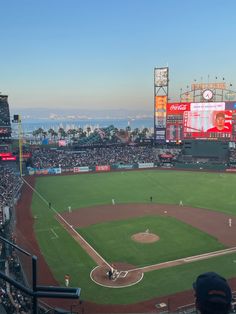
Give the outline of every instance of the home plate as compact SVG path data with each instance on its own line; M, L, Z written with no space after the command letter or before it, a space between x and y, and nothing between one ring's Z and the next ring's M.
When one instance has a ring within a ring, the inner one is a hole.
M119 276L121 278L125 278L127 276L128 272L129 271L120 271Z

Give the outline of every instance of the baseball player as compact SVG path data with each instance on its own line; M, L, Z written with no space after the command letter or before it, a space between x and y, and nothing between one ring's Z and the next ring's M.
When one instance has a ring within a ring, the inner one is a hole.
M69 274L66 274L64 278L65 282L65 286L68 287L69 286L70 278Z

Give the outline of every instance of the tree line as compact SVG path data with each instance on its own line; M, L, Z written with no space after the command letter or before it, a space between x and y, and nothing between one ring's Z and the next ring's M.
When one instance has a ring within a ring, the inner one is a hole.
M58 128L57 132L55 130L51 128L47 130L45 130L41 127L33 131L32 134L35 139L40 139L40 140L48 138L55 141L59 139L69 139L76 140L88 137L92 134L95 133L99 133L99 130L100 129L94 129L94 131L92 131L91 127L88 126L86 129L80 128L82 127L77 128L73 128L66 130L62 127ZM130 126L128 126L124 129L119 129L112 126L110 128L109 137L110 139L119 137L127 136L131 139L144 139L148 137L152 137L153 135L148 128L144 128L142 129L136 128L132 130L131 130ZM106 130L106 128L102 128L101 130Z

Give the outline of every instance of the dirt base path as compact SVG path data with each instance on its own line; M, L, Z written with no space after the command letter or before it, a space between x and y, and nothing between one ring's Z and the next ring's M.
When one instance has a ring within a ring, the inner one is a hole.
M147 272L155 270L179 265L192 262L201 259L207 259L219 255L228 254L236 251L236 224L229 226L229 218L231 217L224 214L203 209L180 206L153 204L124 204L120 205L109 205L96 207L96 213L94 207L82 209L68 213L66 211L63 215L59 215L57 218L64 226L67 230L80 244L94 260L98 266L95 271L91 273L91 279L98 284L108 287L124 287L139 282L143 272ZM145 216L146 215L156 215L158 220L159 215L174 217L214 236L222 243L229 247L234 248L200 255L193 257L180 259L134 269L126 266L127 275L120 277L123 272L118 269L118 280L109 280L107 275L110 265L77 233L76 228L81 227L100 222L117 220L133 217Z
M64 213L63 217L74 229L79 226L83 227L92 224L107 221L111 221L136 217L141 217L145 215L165 215L174 217L199 229L212 235L228 247L232 247L236 246L236 218L232 223L231 229L228 224L229 216L222 213L210 211L204 209L181 206L155 204L151 204L128 204L99 206L91 208L85 208L69 213ZM17 244L38 257L38 284L49 285L58 285L51 272L40 251L33 229L34 221L31 212L32 191L28 186L24 185L21 198L17 206L16 215L16 228ZM77 300L78 306L77 311L83 310L86 313L139 313L156 312L155 304L163 302L169 305L169 310L174 311L181 305L193 303L194 299L192 290L179 293L134 304L126 305L101 305L86 301L80 306ZM75 301L71 300L56 300L44 299L44 301L54 306L70 309L72 305L75 306ZM230 280L231 287L236 291L236 278ZM34 186L35 178L27 178L31 185Z

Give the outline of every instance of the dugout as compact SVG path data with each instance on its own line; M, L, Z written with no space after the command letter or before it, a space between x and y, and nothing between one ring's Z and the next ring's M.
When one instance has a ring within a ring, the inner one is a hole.
M183 142L183 144L182 155L184 160L191 159L194 161L200 161L205 159L207 161L225 162L228 160L229 154L229 143L227 142L217 141L191 140L187 140Z

